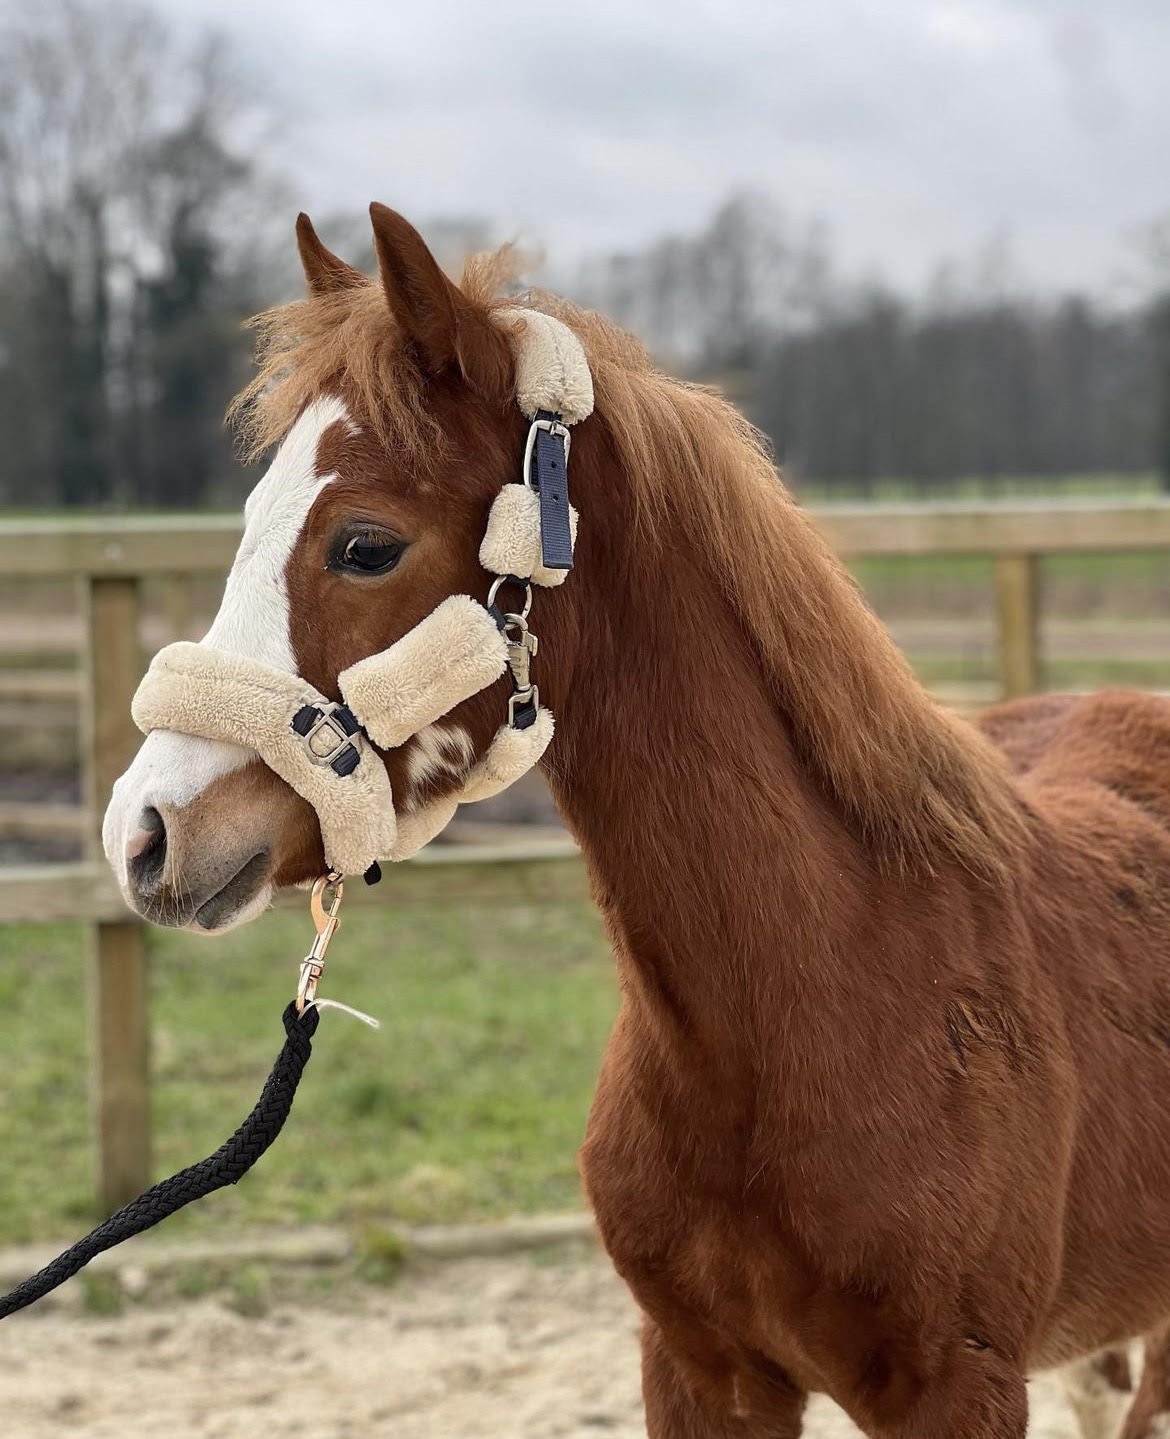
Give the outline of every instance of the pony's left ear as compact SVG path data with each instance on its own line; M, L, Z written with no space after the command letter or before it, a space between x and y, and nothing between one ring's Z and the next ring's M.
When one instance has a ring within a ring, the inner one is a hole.
M309 291L315 297L342 290L358 288L367 283L366 276L327 249L319 239L307 214L301 211L296 220L296 235L298 250Z
M454 367L477 389L495 399L507 393L512 379L511 351L506 336L479 305L475 304L444 274L419 233L400 214L376 202L369 207L382 286L394 318L424 371L432 376Z

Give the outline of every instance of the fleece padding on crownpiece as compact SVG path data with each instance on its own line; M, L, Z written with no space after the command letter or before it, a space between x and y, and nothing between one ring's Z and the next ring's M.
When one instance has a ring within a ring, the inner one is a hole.
M374 860L391 854L396 838L396 821L389 778L381 759L366 747L354 772L340 777L327 765L314 765L291 726L293 717L303 706L327 703L303 678L191 642L176 642L156 654L132 702L132 717L144 734L162 728L252 748L267 765L311 805L319 817L326 862L339 873L363 873Z
M533 584L550 587L562 584L569 571L546 567L542 561L540 498L536 490L525 484L510 483L503 486L492 504L484 537L479 550L479 559L484 568L495 574L530 578ZM577 510L570 505L569 516L571 542L575 547L578 521Z
M454 595L443 601L433 612L389 648L360 661L340 673L337 681L346 701L375 743L385 748L394 748L503 675L507 659L507 642L484 606L467 595Z
M583 346L574 332L560 320L535 310L509 307L495 312L495 317L507 330L513 351L517 402L530 421L540 409L560 414L566 426L578 423L593 413L594 401L592 377Z

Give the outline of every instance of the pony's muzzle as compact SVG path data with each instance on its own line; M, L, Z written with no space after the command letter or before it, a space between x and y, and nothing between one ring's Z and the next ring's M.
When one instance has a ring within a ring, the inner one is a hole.
M153 923L204 933L222 931L261 912L275 888L321 872L320 840L311 809L258 760L204 740L159 732L146 740L136 759L115 786L103 828L104 846L128 907Z
M255 910L257 900L270 894L271 855L268 847L259 836L243 835L217 852L200 846L196 835L185 835L182 815L173 816L178 843L170 845L167 820L157 807L144 807L124 844L124 897L139 914L156 923L187 928L199 933L224 929ZM198 824L198 810L188 820Z

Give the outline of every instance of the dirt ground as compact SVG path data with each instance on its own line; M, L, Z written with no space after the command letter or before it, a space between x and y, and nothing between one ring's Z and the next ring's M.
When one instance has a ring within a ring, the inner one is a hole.
M449 1263L405 1276L390 1290L363 1289L321 1302L277 1305L261 1318L244 1318L214 1297L159 1307L134 1307L120 1317L99 1319L61 1310L15 1316L0 1330L0 1427L7 1439L261 1439L270 1435L325 1439L357 1439L385 1435L400 1439L640 1439L644 1434L638 1388L636 1322L633 1308L604 1258L591 1252L567 1258L506 1257ZM1055 1381L1045 1377L1032 1385L1032 1439L1072 1439L1076 1432ZM810 1439L851 1439L858 1432L827 1401L815 1400L805 1430Z

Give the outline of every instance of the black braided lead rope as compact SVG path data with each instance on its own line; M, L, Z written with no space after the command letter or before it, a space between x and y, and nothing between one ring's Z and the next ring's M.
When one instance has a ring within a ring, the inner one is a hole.
M229 1140L210 1156L148 1189L0 1300L0 1320L36 1302L78 1272L97 1255L154 1226L193 1201L242 1179L278 1136L288 1116L305 1067L311 1055L311 1042L320 1018L316 1008L308 1008L300 1016L291 1002L282 1015L286 1040L255 1107Z

